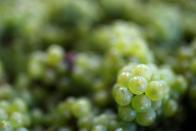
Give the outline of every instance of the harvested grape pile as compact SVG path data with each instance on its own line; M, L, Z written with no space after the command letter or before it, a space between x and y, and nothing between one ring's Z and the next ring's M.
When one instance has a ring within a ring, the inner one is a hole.
M196 0L0 0L0 131L182 131L190 129L194 131L195 127L194 123L196 115Z

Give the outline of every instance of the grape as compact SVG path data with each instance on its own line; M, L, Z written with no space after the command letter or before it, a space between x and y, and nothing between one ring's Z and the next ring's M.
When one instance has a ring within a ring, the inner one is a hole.
M128 88L131 92L132 93L138 95L139 95L145 92L147 84L147 81L145 80L146 79L140 76L135 76L137 77L133 77L129 80L128 84Z
M145 78L146 80L150 80L152 76L152 71L149 66L142 64L137 65L135 68L133 68L132 72L134 77L135 76L141 76Z
M166 100L168 101L164 102L163 109L164 115L168 117L173 116L176 112L178 108L178 106L176 102L177 101L175 101L171 99L172 100Z
M28 71L29 71L30 78L31 77L37 79L42 77L44 73L44 68L42 64L40 63L38 63L33 61L31 62L30 62Z
M119 107L118 110L119 116L122 120L127 121L129 122L134 120L136 116L136 112L128 106L121 106L123 107Z
M117 85L115 86L114 87L112 92L114 97L114 98L117 103L118 104L122 106L128 105L131 101L132 97L132 95L133 94L129 93L128 89L124 87L120 87Z
M150 99L149 99L144 95L138 95L133 97L131 102L132 106L135 111L140 112L144 111L151 107L151 103Z
M152 124L155 120L156 116L156 114L153 109L149 109L143 112L139 112L137 115L136 119L137 123L143 126L148 126Z
M89 99L79 99L77 102L73 103L71 108L74 115L74 116L78 117L82 117L88 115L88 114L91 110L91 105L88 100Z
M58 65L62 60L64 55L64 52L62 48L60 48L62 47L57 45L53 45L48 49L47 56L47 63L52 66Z
M123 86L127 86L128 80L129 82L130 76L131 74L128 72L123 71L125 72L120 72L120 75L119 73L117 81L119 85Z
M184 77L180 76L178 76L172 86L173 89L177 92L181 94L184 94L187 88L187 82Z
M165 89L167 85L163 82L165 81L151 81L147 87L146 90L146 92L145 92L148 97L152 100L154 101L159 100L163 97L164 93L163 95L164 91L164 87Z

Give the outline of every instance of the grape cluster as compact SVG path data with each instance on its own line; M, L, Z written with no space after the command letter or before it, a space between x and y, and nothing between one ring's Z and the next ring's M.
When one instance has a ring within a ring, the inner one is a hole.
M13 101L11 101L9 102L4 100L0 100L0 120L1 120L0 124L0 128L6 130L11 130L15 129L19 130L30 125L31 123L31 118L29 114L28 109L26 103L21 99L17 98Z
M127 121L131 121L135 120L139 124L143 126L148 126L152 124L158 116L163 115L167 117L171 116L175 114L178 108L178 101L180 97L186 90L187 86L187 82L182 76L178 76L173 73L170 69L165 67L159 68L154 65L136 64L129 64L122 69L118 75L117 82L113 89L113 95L115 100L118 105L118 110L119 116L122 120Z

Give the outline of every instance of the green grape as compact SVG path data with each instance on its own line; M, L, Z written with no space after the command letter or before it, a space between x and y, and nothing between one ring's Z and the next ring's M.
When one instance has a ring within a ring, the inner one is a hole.
M147 99L149 98L144 95L137 95L133 97L131 102L133 109L137 112L141 112L146 110L151 107L151 103L150 99Z
M147 84L147 82L145 78L141 76L134 76L136 77L132 77L129 81L128 84L128 88L131 92L132 93L138 95L139 95L145 92Z
M112 130L116 127L118 123L117 124L116 118L116 114L112 113L114 112L109 111L107 112L106 112L94 117L93 122L94 125L103 125L109 129Z
M117 103L118 104L122 106L128 105L131 101L132 95L133 94L129 93L128 89L124 87L120 87L117 85L115 85L112 92L113 94L113 96L115 100Z
M40 63L34 61L30 61L30 63L28 67L28 71L31 78L35 79L39 79L43 77L44 72L45 68L44 70L44 65L43 65Z
M133 76L141 76L145 78L146 80L150 80L152 76L152 71L150 67L146 65L142 64L138 64L140 65L135 66L132 71Z
M87 115L90 113L91 113L91 105L89 101L87 100L89 99L82 98L78 100L72 104L71 110L75 117L79 118Z
M158 78L166 82L167 83L169 84L167 85L172 85L172 84L175 80L175 76L173 72L170 68L164 68L159 71L160 78Z
M156 114L154 110L153 109L150 109L146 110L147 111L137 113L136 120L136 122L140 125L144 126L148 126L152 124L155 120L156 118Z
M57 65L62 61L64 56L64 52L61 46L55 45L53 45L49 47L47 54L47 63L52 66L56 66Z
M132 75L128 72L122 71L124 72L120 72L119 76L118 74L117 83L121 86L128 86L128 84L127 84L131 76Z
M187 84L188 86L186 79L182 76L177 76L175 81L172 86L172 87L176 92L180 94L184 94L187 88Z
M136 116L136 112L128 106L121 106L123 107L119 107L118 110L119 117L124 121L128 121L129 122L134 120Z
M154 101L162 99L162 98L164 94L164 87L165 89L167 85L163 82L165 81L151 81L148 85L146 89L146 96L147 96L152 100Z
M172 116L177 112L178 106L175 100L170 99L166 101L163 103L163 111L164 115L168 117Z

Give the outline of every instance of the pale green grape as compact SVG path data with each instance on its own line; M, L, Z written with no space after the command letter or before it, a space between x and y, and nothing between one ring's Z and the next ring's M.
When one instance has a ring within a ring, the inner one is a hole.
M131 93L138 95L139 95L145 92L147 84L147 82L145 78L141 76L134 76L136 77L132 77L129 81L128 85L128 89L132 92Z
M164 115L168 117L173 116L176 112L178 108L178 106L175 100L170 99L168 100L165 102L164 101L163 110Z
M130 106L122 106L118 108L118 113L120 118L124 121L128 121L129 122L134 120L136 116L136 112L132 109L131 110Z
M163 82L165 81L151 81L148 85L146 89L146 92L145 92L148 97L152 100L154 101L162 99L162 98L164 94L164 88L168 88L166 87L167 85Z
M128 72L122 71L124 72L120 72L120 74L118 76L117 81L120 86L128 86L128 82L131 76L132 75Z
M132 106L135 111L140 112L144 111L151 107L151 103L150 99L147 99L149 98L144 95L137 95L133 97L131 102Z
M118 104L122 106L128 105L131 101L132 95L128 90L128 89L124 87L120 87L117 85L115 85L112 92L113 94L113 96L115 100L117 103Z
M140 125L145 126L149 126L150 125L155 121L156 115L155 111L153 109L150 109L146 110L147 111L137 113L136 120L136 122Z
M56 66L57 65L62 61L64 56L64 52L61 46L55 45L53 45L49 47L47 55L47 63L52 66Z
M153 73L151 68L149 66L142 64L137 65L136 67L134 67L132 71L134 77L135 76L141 76L148 80L150 80L152 76L152 72Z

